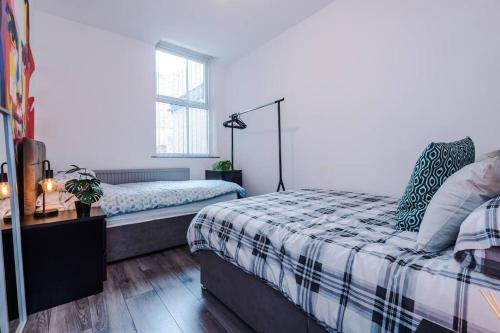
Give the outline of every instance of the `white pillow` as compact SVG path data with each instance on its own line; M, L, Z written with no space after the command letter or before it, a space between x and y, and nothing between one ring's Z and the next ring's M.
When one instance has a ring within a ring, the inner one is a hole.
M0 199L0 219L3 219L5 215L10 214L10 198L5 198L7 199Z
M433 197L425 213L417 238L418 249L430 252L434 252L443 250L454 244L457 238L462 223L472 211L490 199L500 194L500 156L483 160L466 166L448 178Z
M49 192L45 194L45 203L47 209L57 209L61 211L64 210L74 210L75 208L74 203L76 199L73 195L68 192L64 191L58 192ZM42 207L43 201L42 194L40 194L37 199L36 204L36 208ZM101 199L97 202L92 204L92 207L100 207L101 203Z

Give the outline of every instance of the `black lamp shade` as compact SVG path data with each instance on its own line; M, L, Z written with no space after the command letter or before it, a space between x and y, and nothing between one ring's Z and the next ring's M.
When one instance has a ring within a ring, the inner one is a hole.
M7 162L5 162L1 164L0 169L0 183L7 183L8 181L8 176L6 172L4 172L4 166L8 165L7 164Z
M49 169L45 170L45 179L50 179L54 178L54 174L53 170Z

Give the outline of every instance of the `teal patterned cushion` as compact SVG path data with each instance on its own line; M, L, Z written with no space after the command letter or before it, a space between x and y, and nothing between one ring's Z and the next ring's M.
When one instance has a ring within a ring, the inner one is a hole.
M418 160L414 168L411 178L401 199L396 214L397 222L396 229L404 231L412 231L417 232L427 207L433 196L448 177L465 166L474 162L475 154L474 142L468 137L462 140L450 143L431 143L424 151Z

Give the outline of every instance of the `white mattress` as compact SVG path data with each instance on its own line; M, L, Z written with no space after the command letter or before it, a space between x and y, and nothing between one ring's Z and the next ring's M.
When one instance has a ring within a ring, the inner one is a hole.
M106 219L108 228L130 224L147 222L160 219L173 217L197 213L206 206L220 202L237 199L237 193L231 193L210 199L183 205L149 210L114 216Z

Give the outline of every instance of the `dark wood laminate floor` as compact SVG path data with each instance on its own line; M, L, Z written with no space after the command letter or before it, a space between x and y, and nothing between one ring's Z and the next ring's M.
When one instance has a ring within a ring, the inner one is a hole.
M182 247L109 265L108 270L108 277L102 293L44 311L29 316L24 332L48 332L52 333L91 332L134 332L145 333L168 332L176 333L205 332L253 332L242 321L211 295L201 290L199 264L186 247Z

